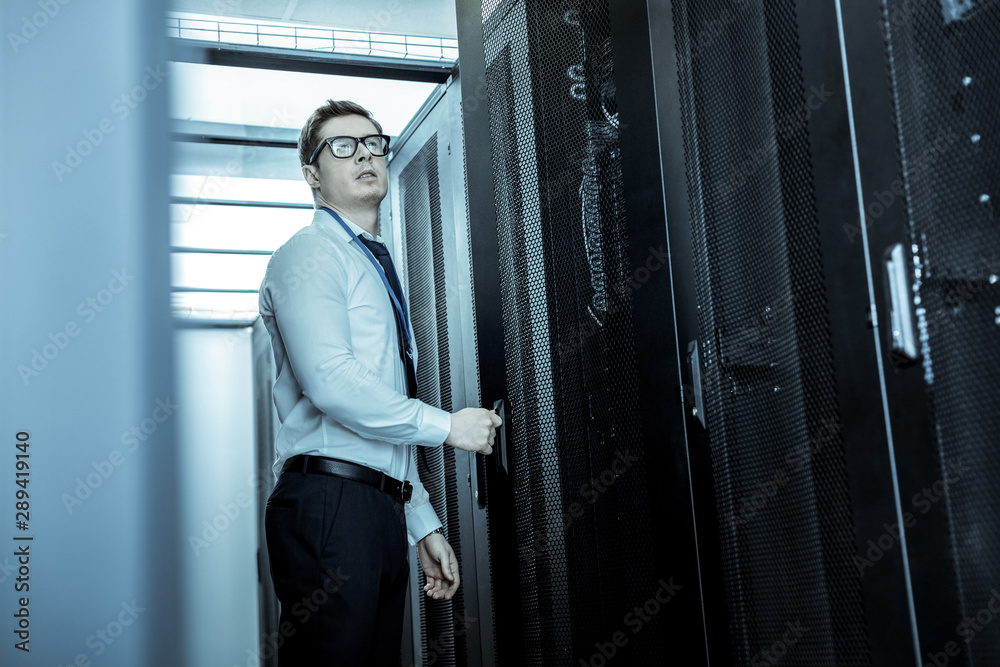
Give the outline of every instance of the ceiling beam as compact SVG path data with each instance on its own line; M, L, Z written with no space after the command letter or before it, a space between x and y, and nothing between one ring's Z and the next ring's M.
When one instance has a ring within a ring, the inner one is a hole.
M179 62L336 75L436 83L445 83L456 67L456 63L376 56L367 56L309 50L221 43L213 41L169 38L171 60Z

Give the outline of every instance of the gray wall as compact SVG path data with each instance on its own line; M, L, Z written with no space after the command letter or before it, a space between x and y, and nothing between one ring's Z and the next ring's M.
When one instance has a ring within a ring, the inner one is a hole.
M0 663L6 666L82 664L103 665L180 665L176 647L181 644L179 566L183 547L177 521L174 428L185 407L173 388L167 247L167 87L161 2L6 0L0 10L0 314L0 584ZM25 531L15 527L15 435L21 431L30 434L29 522ZM29 591L15 592L15 536L30 537ZM15 649L13 630L21 596L28 599L30 653Z

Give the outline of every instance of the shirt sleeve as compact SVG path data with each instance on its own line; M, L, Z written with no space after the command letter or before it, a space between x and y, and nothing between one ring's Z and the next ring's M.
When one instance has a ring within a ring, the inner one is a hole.
M411 447L409 464L406 480L410 482L413 488L410 502L404 505L406 520L408 543L413 546L432 531L443 526L430 501L428 493L420 481L415 459L414 448Z
M406 396L387 384L355 355L352 345L348 308L351 280L342 251L332 243L311 235L303 235L292 239L273 255L268 267L267 294L289 363L303 393L320 411L361 436L400 445L411 444L429 446L441 445L450 433L450 416L447 412Z

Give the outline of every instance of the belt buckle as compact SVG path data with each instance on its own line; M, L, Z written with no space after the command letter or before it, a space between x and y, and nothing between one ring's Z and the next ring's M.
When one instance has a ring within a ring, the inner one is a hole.
M410 501L412 494L412 484L408 481L404 481L401 487L401 495L404 503Z

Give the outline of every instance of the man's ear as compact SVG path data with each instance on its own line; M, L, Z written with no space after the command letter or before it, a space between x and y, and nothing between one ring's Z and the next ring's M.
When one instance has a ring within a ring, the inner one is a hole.
M302 173L305 180L310 187L314 189L319 189L320 183L316 165L302 165Z

